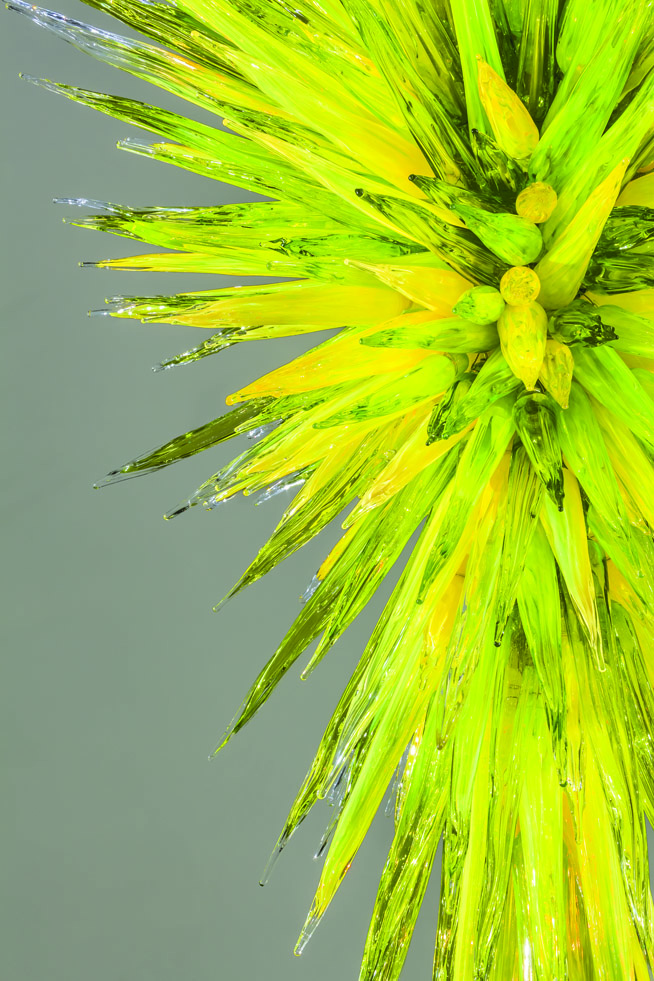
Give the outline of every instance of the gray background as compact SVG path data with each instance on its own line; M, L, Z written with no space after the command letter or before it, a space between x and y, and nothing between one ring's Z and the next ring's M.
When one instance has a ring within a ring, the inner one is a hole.
M380 815L326 918L301 958L291 955L320 873L312 856L330 813L326 804L309 817L286 850L265 890L257 881L338 697L382 605L378 599L307 682L294 669L266 707L213 764L206 760L254 677L290 624L305 586L337 537L338 525L215 615L210 608L229 588L277 522L285 504L280 497L256 508L242 500L208 515L197 510L167 524L160 517L240 449L232 443L157 474L94 492L92 481L141 452L224 412L224 395L312 344L292 340L242 346L190 367L153 375L152 364L199 341L194 330L85 316L111 294L166 293L216 285L216 279L79 269L77 261L149 251L137 243L61 225L75 209L51 204L52 197L88 197L134 205L212 204L246 197L238 190L116 150L116 140L141 132L18 80L18 71L181 108L179 101L97 62L4 9L0 13L0 69L2 73L2 390L4 395L2 467L4 675L1 717L6 728L3 783L10 846L4 853L3 974L12 981L149 981L355 978L377 883L391 836L390 821ZM407 980L429 977L438 885L433 880L405 973ZM120 33L123 27L69 0L56 9Z

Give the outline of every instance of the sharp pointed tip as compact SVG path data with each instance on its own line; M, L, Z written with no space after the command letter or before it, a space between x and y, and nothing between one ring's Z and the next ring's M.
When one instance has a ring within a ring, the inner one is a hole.
M190 504L186 502L186 504L178 506L178 507L167 512L163 516L164 520L171 520L176 517L180 515L186 511L190 509Z
M118 469L109 472L104 476L98 479L93 485L93 489L100 489L115 483L131 475L124 469Z
M269 883L270 877L279 858L288 840L288 836L283 832L271 852L258 884L264 887Z
M320 921L320 917L311 912L307 919L300 935L294 949L294 955L300 957L313 935Z
M223 609L224 606L239 592L242 587L240 583L237 583L221 600L212 607L212 611L216 613Z

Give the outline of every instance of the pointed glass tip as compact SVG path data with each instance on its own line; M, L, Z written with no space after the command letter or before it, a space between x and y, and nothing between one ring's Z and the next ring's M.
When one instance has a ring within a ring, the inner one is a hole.
M19 77L20 79L31 83L48 91L60 94L60 90L58 85L46 79L41 78L24 73L19 73ZM19 9L14 7L9 9Z
M229 742L232 736L235 732L236 726L241 715L241 710L234 716L225 730L220 741L208 758L209 762L214 761Z
M301 956L304 950L311 939L320 922L321 917L315 915L312 910L308 916L302 931L295 946L294 951L295 956Z
M93 199L81 197L77 198L61 197L63 198L53 198L52 201L54 204L78 207L82 207L97 211L116 212L120 210L114 205L109 202Z
M104 476L96 481L93 485L93 489L99 489L122 481L134 476L138 476L138 473L129 472L126 468L122 468L108 472L105 476Z
M273 849L259 880L259 884L263 887L268 884L273 870L289 838L282 835L278 840Z
M219 612L228 602L239 591L238 584L230 590L221 600L212 607L212 611L215 613Z
M112 315L112 309L102 308L98 309L89 310L86 314L90 317L106 317Z
M180 505L173 509L165 513L163 516L165 520L171 520L176 517L189 510L191 506L190 502L186 502Z

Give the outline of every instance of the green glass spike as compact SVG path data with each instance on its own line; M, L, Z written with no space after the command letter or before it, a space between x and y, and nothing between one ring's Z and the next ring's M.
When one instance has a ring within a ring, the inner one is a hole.
M607 345L589 350L578 345L573 348L575 367L575 377L588 392L626 424L631 431L643 442L650 452L654 452L654 402L633 372L626 366L617 353Z
M606 304L599 307L599 314L604 325L610 327L615 333L615 338L611 339L611 346L620 351L650 359L654 358L654 321L648 318L637 315L612 304Z
M654 237L654 208L640 206L616 206L605 224L594 254L604 257L614 256L626 250L639 249L651 242Z
M531 464L528 454L522 446L516 446L512 453L507 492L501 563L496 598L496 611L495 644L499 645L515 602L532 536L539 520L543 485Z
M461 400L465 398L475 380L475 376L471 373L465 373L455 382L434 407L427 426L427 446L444 438L450 414L454 412Z
M514 422L512 416L512 399L504 397L482 413L462 453L452 487L452 495L424 573L419 599L423 600L436 573L452 556L464 532L474 505L504 456L514 431Z
M448 389L457 376L464 372L468 362L466 356L459 354L432 356L404 378L396 378L381 387L369 397L362 400L356 392L353 396L350 404L316 424L316 428L325 429L341 424L376 419L395 414L434 397Z
M391 227L433 252L459 273L472 281L495 285L506 267L477 242L469 231L452 226L440 220L436 214L413 202L385 195L380 195L357 189L358 197L389 222Z
M547 116L540 141L530 162L529 171L531 179L549 181L556 189L573 173L586 153L596 145L604 130L618 101L643 34L648 15L646 0L629 0L618 8L608 0L603 0L594 11L590 30L568 41L567 49L571 64L563 78ZM565 33L577 17L576 28L588 14L574 14L569 4L563 29ZM561 63L561 48L557 56Z
M483 133L488 132L488 121L482 105L477 82L477 59L480 55L503 79L504 74L496 37L495 29L488 0L460 0L460 2L452 4L451 10L460 54L467 108L468 122L471 131L477 130Z
M515 90L525 104L531 116L538 125L542 123L551 105L556 88L557 78L557 68L555 60L559 5L558 0L527 0L527 3L510 3L510 9L516 12L514 33L520 38L518 63Z
M480 416L486 407L500 399L515 392L521 387L521 383L509 367L500 349L494 351L481 367L470 388L458 402L454 403L444 423L442 431L443 438L451 436L463 429Z
M437 319L430 323L403 327L398 321L398 327L372 334L368 334L361 338L361 344L371 347L428 350L462 353L470 353L491 350L499 345L497 330L492 323L487 324L475 323L458 317Z
M559 443L567 466L574 472L589 499L605 517L609 519L617 530L621 528L627 533L629 522L598 423L587 395L579 384L573 380L568 409L556 409L556 425Z
M482 173L481 183L483 188L492 193L496 193L506 208L512 207L518 192L522 190L527 181L523 172L519 165L504 153L491 136L479 130L473 130L471 136L472 147L480 169Z
M543 689L551 730L552 745L558 767L565 773L566 759L566 730L565 725L566 703L565 681L559 652L561 647L561 611L556 563L545 533L541 524L537 522L524 557L524 565L517 592L517 600L520 617L530 652Z
M556 433L556 416L554 400L548 395L537 392L526 392L516 400L514 410L516 430L528 455L534 469L542 481L548 495L561 511L563 508L563 482L561 452Z
M261 424L261 413L272 406L275 400L268 398L260 398L238 407L213 421L181 435L171 440L149 453L134 459L118 469L111 472L94 486L98 487L142 474L150 473L212 447L241 433L256 430Z

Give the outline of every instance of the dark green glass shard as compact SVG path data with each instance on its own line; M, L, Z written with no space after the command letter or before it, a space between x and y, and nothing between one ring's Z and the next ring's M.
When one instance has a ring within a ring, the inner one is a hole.
M174 438L151 452L136 458L117 470L112 471L94 486L99 487L114 483L133 476L150 473L210 448L241 433L256 429L261 424L260 413L271 406L276 400L269 398L262 398L249 401L211 422Z
M429 420L427 430L427 446L444 438L449 416L453 413L458 404L467 394L475 380L475 374L465 372L443 396L434 408Z
M556 339L567 344L578 342L591 346L596 346L616 339L616 334L608 322L604 322L601 313L601 308L596 307L581 297L568 306L554 311L549 321L548 332Z

